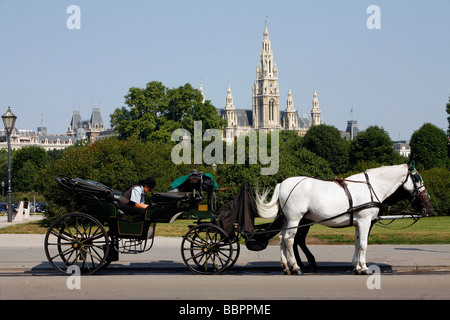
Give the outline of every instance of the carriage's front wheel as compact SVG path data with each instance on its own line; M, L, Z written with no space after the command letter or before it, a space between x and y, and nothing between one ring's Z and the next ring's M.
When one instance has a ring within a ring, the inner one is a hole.
M216 274L226 269L232 261L233 253L233 242L228 238L223 230L214 224L201 224L190 229L183 238L181 248L182 257L187 267L192 271L199 274Z
M47 258L51 265L57 270L65 274L74 272L77 267L82 274L92 274L99 270L105 263L109 250L109 238L107 233L101 223L93 217L83 213L71 213L58 218L49 228L45 238L44 247Z

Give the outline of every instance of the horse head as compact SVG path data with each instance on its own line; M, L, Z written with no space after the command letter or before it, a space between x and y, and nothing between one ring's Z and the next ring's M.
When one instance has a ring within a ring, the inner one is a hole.
M425 187L423 180L421 176L415 168L414 164L411 164L408 170L408 173L405 181L402 186L407 191L414 197L414 202L418 203L422 208L421 212L422 216L427 217L431 216L433 212L433 208L430 199L429 195Z

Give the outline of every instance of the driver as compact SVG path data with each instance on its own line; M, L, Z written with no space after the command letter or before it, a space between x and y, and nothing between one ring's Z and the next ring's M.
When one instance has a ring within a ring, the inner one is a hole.
M156 181L150 177L146 179L133 184L119 199L118 208L126 214L135 216L135 220L143 220L145 215L146 209L148 206L145 202L145 194L151 192L156 185Z

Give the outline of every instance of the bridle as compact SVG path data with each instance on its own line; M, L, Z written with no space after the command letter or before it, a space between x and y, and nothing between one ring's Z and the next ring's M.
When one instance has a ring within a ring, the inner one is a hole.
M405 180L400 187L404 187L404 185L408 180L408 178L412 178L411 179L414 189L411 194L413 198L411 201L411 203L417 200L422 207L422 213L426 214L426 210L424 206L425 203L430 203L431 205L430 197L423 183L423 180L421 176L417 171L415 168L409 168ZM424 189L421 191L422 187ZM416 184L420 183L420 185Z

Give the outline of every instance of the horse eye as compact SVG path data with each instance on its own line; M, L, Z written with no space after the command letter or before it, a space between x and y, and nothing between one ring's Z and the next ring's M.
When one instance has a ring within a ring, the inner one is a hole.
M418 174L414 174L413 176L412 174L413 181L416 183L420 181L420 176Z

